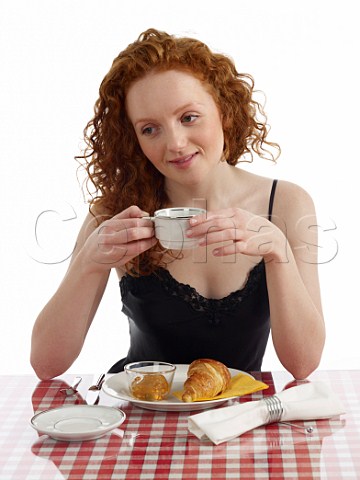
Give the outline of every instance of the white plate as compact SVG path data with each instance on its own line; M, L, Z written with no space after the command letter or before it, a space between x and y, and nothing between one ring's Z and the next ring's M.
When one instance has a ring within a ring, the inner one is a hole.
M187 376L188 365L177 364L177 366L172 387L170 394L166 400L151 402L153 401L142 401L135 398L130 394L125 371L113 375L105 380L102 387L105 393L111 396L119 399L128 401L139 407L152 410L163 411L189 411L204 410L228 401L231 398L194 402L183 402L173 395L172 396L171 392L183 390L183 386ZM253 378L251 375L236 369L229 369L231 376L241 373Z
M118 409L112 407L95 405L70 405L47 410L34 415L30 421L33 428L35 428L39 433L46 434L57 440L74 441L93 440L101 437L123 423L126 417L125 413Z

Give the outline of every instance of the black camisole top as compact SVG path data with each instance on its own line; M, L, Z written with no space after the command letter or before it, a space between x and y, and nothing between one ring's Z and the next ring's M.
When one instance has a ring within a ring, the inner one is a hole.
M221 299L204 298L193 287L180 283L164 268L160 268L148 276L136 277L126 275L119 281L123 306L122 311L129 319L130 346L127 356L111 366L109 373L122 371L126 363L143 360L160 360L178 364L189 364L197 358L212 358L220 361L229 367L245 371L260 371L270 331L270 315L264 259L250 271L245 286ZM268 217L271 221L273 201L277 182L274 179L270 196Z

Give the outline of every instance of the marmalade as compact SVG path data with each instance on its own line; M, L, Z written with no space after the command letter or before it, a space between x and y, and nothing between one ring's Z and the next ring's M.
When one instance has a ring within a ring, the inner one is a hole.
M159 374L149 374L144 376L138 376L132 381L131 386L132 395L136 398L140 400L149 401L156 401L163 400L168 394L170 389L167 381L163 375Z

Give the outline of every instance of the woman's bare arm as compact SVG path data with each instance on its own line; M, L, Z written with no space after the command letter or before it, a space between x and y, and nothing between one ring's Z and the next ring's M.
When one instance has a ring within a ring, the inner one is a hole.
M276 352L282 364L295 378L305 378L318 366L325 341L325 331L320 296L317 263L317 239L315 210L311 197L302 189L293 183L280 181L276 191L272 221L239 208L233 208L210 212L191 219L192 235L200 237L200 244L217 245L213 252L215 256L233 255L237 253L257 257L262 256L265 262L271 321L271 331ZM219 245L224 239L228 241L224 246Z
M266 273L270 305L271 325L272 336L275 349L282 364L296 378L305 378L316 369L320 362L325 340L325 328L322 311L320 290L318 274L318 245L317 224L315 210L312 200L308 194L298 186L288 182L279 182L275 198L273 222L281 229L286 240L283 244L283 248L271 260L266 262Z
M128 261L154 245L155 241L152 223L140 218L145 214L137 207L131 207L123 212L104 222L99 227L95 218L89 213L79 233L76 246L67 273L56 292L40 313L33 328L31 348L31 363L37 375L42 379L52 378L61 374L69 368L80 353L88 331L105 290L111 268L122 268Z

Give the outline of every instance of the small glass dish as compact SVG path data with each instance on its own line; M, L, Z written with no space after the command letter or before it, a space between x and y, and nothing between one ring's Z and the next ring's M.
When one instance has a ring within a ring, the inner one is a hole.
M134 398L145 401L157 401L164 400L168 396L171 389L174 377L176 366L167 362L157 361L140 361L125 365L124 370L126 374L128 384L130 393Z

